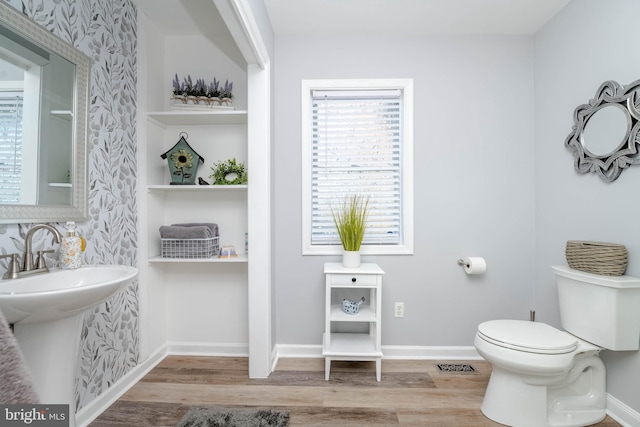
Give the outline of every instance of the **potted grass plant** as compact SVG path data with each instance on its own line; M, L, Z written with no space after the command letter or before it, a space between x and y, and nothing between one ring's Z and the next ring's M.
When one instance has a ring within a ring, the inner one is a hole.
M360 248L365 234L369 203L369 198L358 194L354 194L345 197L338 208L331 207L332 218L337 229L338 234L343 247L343 266L349 268L356 268L360 266Z

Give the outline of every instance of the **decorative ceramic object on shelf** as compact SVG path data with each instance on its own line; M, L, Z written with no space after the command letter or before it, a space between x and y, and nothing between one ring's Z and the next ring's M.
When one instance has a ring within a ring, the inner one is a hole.
M237 257L237 253L233 245L223 245L220 250L218 257L221 258L230 258Z
M197 153L187 142L183 134L181 134L180 139L171 149L161 155L161 159L166 159L168 163L171 180L171 185L195 185L195 181L198 167L200 161L204 162L204 158Z
M364 295L360 300L356 301L354 301L347 299L343 299L342 302L342 310L345 314L354 315L358 313L360 308L360 305L365 302L365 298Z
M197 79L194 84L189 74L181 84L177 74L175 74L172 84L173 87L170 105L171 109L182 110L233 110L233 82L226 81L223 87L219 82L215 77L211 83L207 84L204 79Z
M365 234L368 211L369 198L358 194L353 194L344 198L338 210L331 207L332 217L344 250L343 255L343 266L347 268L358 268L360 265L360 248Z

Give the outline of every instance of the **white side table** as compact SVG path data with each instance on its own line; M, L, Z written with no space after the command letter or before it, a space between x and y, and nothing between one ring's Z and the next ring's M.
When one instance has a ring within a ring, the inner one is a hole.
M329 380L331 360L364 361L376 361L376 380L381 381L381 360L383 355L381 349L381 303L382 277L385 273L376 263L364 263L358 268L346 268L340 263L324 263L324 269L326 284L325 319L325 331L323 335L323 355L325 359L325 380ZM361 305L358 313L354 315L344 313L342 309L342 302L336 291L349 289L361 290L367 292L366 301ZM368 332L333 332L340 323L357 323L368 324Z

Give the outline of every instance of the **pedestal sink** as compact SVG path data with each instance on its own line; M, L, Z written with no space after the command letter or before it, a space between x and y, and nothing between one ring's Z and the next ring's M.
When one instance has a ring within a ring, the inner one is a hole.
M105 301L123 288L138 275L138 270L134 267L115 265L86 266L73 270L51 270L50 272L16 279L0 281L0 309L9 323L14 325L14 335L22 352L33 377L36 390L42 404L70 404L70 426L75 426L75 404L74 393L75 371L78 354L83 315L85 311Z

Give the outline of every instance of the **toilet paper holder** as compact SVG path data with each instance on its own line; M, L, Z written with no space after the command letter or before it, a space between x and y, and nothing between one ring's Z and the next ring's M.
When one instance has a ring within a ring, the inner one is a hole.
M481 257L466 257L464 258L458 259L457 264L460 266L462 266L465 272L470 275L480 275L486 273L486 261Z

